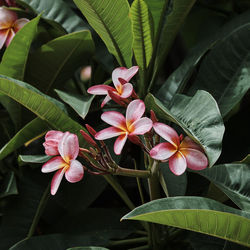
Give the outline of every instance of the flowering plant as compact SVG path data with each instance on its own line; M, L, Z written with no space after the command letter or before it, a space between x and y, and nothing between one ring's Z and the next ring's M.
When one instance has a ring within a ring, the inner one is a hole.
M38 249L41 245L50 249L222 249L244 249L250 246L249 232L250 228L249 143L248 120L250 79L249 74L249 5L243 1L232 1L216 3L199 0L171 0L167 1L143 0L76 0L72 1L60 0L27 0L9 1L0 1L0 119L2 127L0 157L0 249Z

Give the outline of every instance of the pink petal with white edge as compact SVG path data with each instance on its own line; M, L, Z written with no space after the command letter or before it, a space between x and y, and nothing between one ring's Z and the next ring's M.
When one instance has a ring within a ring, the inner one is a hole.
M72 183L78 182L79 181L83 178L84 172L82 164L78 161L77 160L73 160L70 162L70 166L65 173L65 176L68 181Z
M17 19L17 14L15 12L2 7L0 7L0 30L7 29L11 28L13 24Z
M5 43L6 47L8 47L15 35L15 31L14 33L13 29L10 29Z
M153 124L152 120L146 117L144 117L136 121L132 124L131 125L129 128L130 134L133 135L142 135L146 133L151 129Z
M65 132L63 137L60 141L58 145L58 150L60 154L67 163L69 163L69 160L75 160L78 155L79 151L79 146L78 137L74 134L67 132Z
M125 118L121 113L114 111L106 111L108 112L104 112L101 116L101 119L108 124L115 127L119 128L123 129L121 128L126 128L126 123Z
M127 132L126 134L119 136L116 140L114 144L114 150L115 154L120 155L123 148L127 139Z
M47 162L44 164L43 165L41 170L43 173L47 173L52 172L61 168L65 167L66 165L65 161L61 158L63 157L58 156L56 157L55 157L51 159Z
M9 30L10 29L6 29L4 30L0 30L0 49L2 49L2 48L5 43L8 36Z
M96 133L95 138L95 139L99 140L103 140L115 137L121 135L123 133L124 133L121 129L114 127L110 127L105 129L104 129Z
M90 94L99 95L106 95L108 94L108 90L113 91L117 91L114 88L107 85L96 85L91 87L86 91Z
M133 87L131 83L127 83L123 85L122 84L122 89L120 97L125 98L127 98L131 96L133 91Z
M145 111L145 105L143 101L139 99L137 99L133 101L129 103L129 104L126 111L126 121L127 127L128 127L137 120L141 118Z
M183 154L186 159L187 165L187 167L193 170L201 170L205 169L208 165L208 160L204 153L200 152L199 150L193 149L181 149L181 153Z
M123 79L127 82L129 82L132 77L138 72L139 68L138 66L134 66L128 69L124 67L120 67L115 69L112 73L112 80L115 86L119 86L117 85L121 84L118 78L122 78Z
M58 141L61 140L64 134L63 132L54 130L51 130L47 132L45 136L45 140L54 140Z
M45 154L49 156L52 156L59 155L58 149L58 145L54 143L45 143L47 142L43 143L43 145L45 149Z
M183 140L180 145L180 149L185 148L190 148L198 150L202 152L204 152L204 151L201 147L201 146L194 142L190 137L186 136Z
M185 158L180 152L176 152L176 154L174 154L171 158L170 156L169 163L169 167L172 172L176 175L180 175L184 173L187 167L186 159Z
M63 169L58 170L54 175L52 179L51 186L51 194L54 195L55 195L58 189L64 175L66 168L61 168Z
M174 129L167 125L162 123L157 122L153 124L153 129L154 127L155 132L167 141L171 143L176 146L179 146L180 142L179 137L177 133Z
M30 20L25 18L21 18L17 20L16 20L13 26L15 32L17 32L22 28L24 28L22 27L30 21Z
M169 158L175 154L176 152L176 147L171 144L172 143L165 142L157 145L150 150L150 154L151 158L158 160L165 160Z
M101 105L101 108L103 108L106 103L112 99L108 94L104 99Z

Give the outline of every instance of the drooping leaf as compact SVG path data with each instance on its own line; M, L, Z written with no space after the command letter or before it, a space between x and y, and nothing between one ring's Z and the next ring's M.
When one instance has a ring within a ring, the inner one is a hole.
M114 1L104 0L100 2L99 0L74 0L75 3L81 11L88 21L89 23L99 35L102 39L106 45L110 53L114 55L121 66L125 66L130 67L132 62L131 63L132 55L132 39L133 39L131 22L129 18L129 5L127 0L118 0Z
M250 184L249 180L250 172L250 164L237 163L225 164L217 165L212 168L197 172L208 179L216 185L220 189L238 206L243 210L250 211Z
M52 128L63 131L69 131L76 134L80 135L79 130L82 129L81 125L74 121L69 117L66 114L59 106L52 102L52 98L50 98L37 90L33 87L28 84L8 77L0 76L0 90L3 94L7 95L27 108L35 114L41 119L46 121Z
M204 91L197 91L195 95L191 98L183 95L177 95L173 101L172 107L168 109L157 99L153 95L149 94L147 96L145 102L148 109L153 109L159 118L171 121L177 124L195 141L203 147L209 160L209 166L211 166L215 163L219 156L221 152L221 147L222 139L225 128L216 102L210 94Z
M30 122L17 133L4 147L0 149L0 160L1 160L7 156L9 154L23 145L28 141L48 130L49 127L47 123L44 121L38 118L36 118Z
M187 197L179 197L159 199L145 204L136 208L121 219L141 220L185 229L217 237L250 247L249 237L250 223L250 213L232 208L210 199L199 197Z
M84 120L88 112L92 102L94 98L94 96L85 96L73 94L71 94L58 90L56 90L56 92L62 100L72 107L78 114Z
M250 46L248 40L250 33L247 25L240 27L232 32L222 41L215 46L207 55L202 62L198 75L194 84L189 91L190 94L194 93L197 89L202 89L211 93L218 103L222 116L225 117L240 101L244 95L250 88L250 65L249 67L250 59Z
M53 156L43 155L19 155L18 160L24 163L44 163L51 159L52 157Z
M17 0L19 4L26 6L28 6L27 5L31 7L35 13L40 14L38 13L43 13L43 17L51 21L54 21L61 24L68 33L74 32L75 31L79 31L87 28L87 26L81 18L62 0L42 0L44 1L36 0Z
M150 14L146 3L142 0L135 0L132 5L130 11L130 16L132 21L133 35L134 35L133 48L137 65L144 71L145 71L151 59L153 47L152 40L152 23L150 18Z
M149 88L153 86L154 81L158 71L160 70L161 66L164 61L181 26L187 15L191 9L196 0L192 0L188 1L184 0L170 0L165 3L164 7L162 11L164 12L161 15L161 20L158 28L157 33L156 39L159 39L156 41L157 47L156 56L154 66L153 74L151 82Z
M84 31L75 32L67 35L62 36L51 41L44 45L36 51L29 57L25 79L40 89L46 92L57 86L61 85L66 82L83 63L87 61L94 51L94 46L91 35L89 31L84 30Z

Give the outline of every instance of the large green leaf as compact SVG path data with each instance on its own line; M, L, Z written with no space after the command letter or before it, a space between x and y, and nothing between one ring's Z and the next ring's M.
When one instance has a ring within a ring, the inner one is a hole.
M250 184L249 180L250 172L250 164L237 163L225 164L217 165L212 168L197 172L208 179L212 182L219 188L243 210L250 211Z
M42 0L44 1L38 0L18 0L18 2L22 5L28 5L32 8L34 12L38 14L42 12L44 17L49 20L54 21L61 24L67 32L71 33L72 32L82 30L87 28L86 24L84 22L63 0Z
M5 51L0 66L0 74L1 74L21 80L23 80L27 61L30 48L32 42L37 33L37 26L41 16L38 16L25 25L19 32L17 32L12 41ZM6 96L0 94L0 102L6 109L9 113L17 129L21 126L21 107L15 102Z
M173 105L170 109L166 108L161 102L152 95L148 94L145 101L148 109L153 109L156 113L157 117L167 120L171 121L179 125L187 134L189 136L202 146L206 153L209 160L209 166L211 166L215 163L219 156L221 152L221 146L224 130L225 130L221 116L216 102L210 94L204 91L197 91L195 95L191 98L183 95L177 95L173 101Z
M131 63L132 55L132 41L133 39L131 22L129 18L129 5L127 0L115 0L117 1L104 0L100 2L99 0L74 0L75 3L81 11L88 21L91 26L92 26L102 39L106 45L110 53L114 55L118 61L121 66L125 66L130 67L132 62Z
M36 86L40 89L48 92L52 88L61 85L67 81L74 73L94 52L94 46L91 35L89 31L84 30L84 31L75 32L55 39L51 41L44 45L36 51L29 57L25 79Z
M217 237L250 247L249 235L250 227L250 213L235 209L224 205L210 199L199 197L176 197L174 198L166 198L153 201L136 208L121 219L128 219L139 220L157 223L170 226L177 227Z
M184 20L191 9L196 0L188 0L190 1L182 0L175 0L173 1L169 0L168 2L169 8L163 8L163 13L161 14L161 18L157 33L156 41L157 47L155 62L154 67L153 76L149 87L151 88L155 80L157 73L160 69L162 64L164 61L181 26Z
M148 6L149 9L151 13L153 18L154 28L154 32L156 32L157 31L160 19L162 10L165 2L165 0L156 0L158 1L152 0L144 0Z
M26 125L1 149L0 150L0 160L1 160L7 156L9 154L23 145L28 141L48 130L49 127L48 127L47 123L39 118L36 118L30 122Z
M137 64L144 72L149 64L152 54L153 47L152 40L152 24L150 18L150 14L147 5L144 1L145 0L135 0L132 5L130 11L130 15L132 22L133 33L134 35L133 48Z
M92 102L94 98L94 96L85 96L73 94L71 94L58 90L56 90L56 92L62 100L72 107L78 114L84 120L88 112Z
M225 117L240 101L244 95L250 88L250 47L248 39L250 34L249 25L244 25L239 27L232 32L227 37L213 48L204 59L200 67L199 73L193 86L190 91L191 95L198 89L202 89L211 93L218 103L222 116Z
M64 111L60 108L48 97L37 90L33 87L28 84L8 77L0 76L0 92L10 97L24 106L35 114L41 119L45 121L53 128L64 131L69 131L76 134L80 135L79 130L82 129L81 125L69 118Z

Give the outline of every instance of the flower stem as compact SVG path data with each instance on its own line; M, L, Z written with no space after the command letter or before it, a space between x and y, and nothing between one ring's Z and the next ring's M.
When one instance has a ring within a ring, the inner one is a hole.
M123 168L119 166L114 170L114 175L119 175L131 177L142 178L148 178L150 175L150 171L148 170L141 170L133 169Z
M110 247L111 246L117 246L126 245L138 243L147 243L148 239L148 237L140 237L138 238L130 239L115 241L111 241Z

